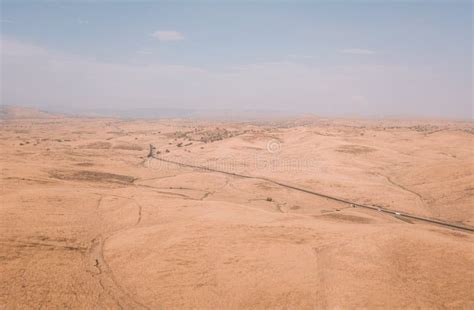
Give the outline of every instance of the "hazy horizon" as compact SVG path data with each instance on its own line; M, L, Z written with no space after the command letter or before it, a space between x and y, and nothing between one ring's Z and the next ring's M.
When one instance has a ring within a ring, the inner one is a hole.
M87 110L93 113L129 111L195 111L245 113L249 111L273 111L279 114L313 114L329 116L472 118L472 3L468 1L445 2L335 3L324 2L310 3L245 3L219 4L206 2L196 3L126 3L94 2L84 3L3 1L1 13L1 104L27 106L58 112L82 113Z

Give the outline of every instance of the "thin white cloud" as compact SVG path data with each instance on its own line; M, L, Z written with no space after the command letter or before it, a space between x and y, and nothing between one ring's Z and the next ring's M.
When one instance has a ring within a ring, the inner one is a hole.
M154 53L150 50L146 49L141 49L143 50L139 50L135 53L139 54L144 55L150 55Z
M339 51L342 53L348 54L363 55L372 55L376 53L374 50L357 48L350 48L348 49L344 49Z
M179 41L184 39L184 36L180 32L171 30L156 30L151 36L159 40L160 41Z
M77 23L82 25L89 24L89 21L87 20L78 18L77 21Z
M0 23L13 23L13 21L12 20L4 19L0 19Z
M291 59L315 59L316 57L317 56L311 55L306 55L296 54L292 54L288 56Z

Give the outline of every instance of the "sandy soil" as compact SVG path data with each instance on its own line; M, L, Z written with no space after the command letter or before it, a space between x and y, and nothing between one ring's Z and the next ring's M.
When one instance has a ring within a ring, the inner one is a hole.
M159 121L44 117L40 119L21 118L4 120L0 125L1 170L0 241L0 308L165 309L188 308L212 309L315 308L474 308L474 237L471 233L357 208L279 186L261 179L243 178L171 164L147 158L149 144L156 146L156 156L179 162L275 180L357 202L439 219L467 226L474 226L473 194L474 190L473 126L470 122L336 120L314 118L240 123L179 120Z

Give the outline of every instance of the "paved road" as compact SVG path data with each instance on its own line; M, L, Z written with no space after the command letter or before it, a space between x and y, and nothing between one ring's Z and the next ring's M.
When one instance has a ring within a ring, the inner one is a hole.
M306 189L290 185L263 177L258 177L234 173L211 168L183 163L157 157L152 154L150 157L165 162L175 164L181 166L199 169L208 171L215 172L242 178L261 180L275 184L279 186L298 191L317 196L349 205L355 208L362 208L384 213L394 216L407 218L447 227L469 232L474 232L474 227L447 222L443 220L425 217L394 210L388 209L381 207L367 205L361 204L347 200L332 196Z

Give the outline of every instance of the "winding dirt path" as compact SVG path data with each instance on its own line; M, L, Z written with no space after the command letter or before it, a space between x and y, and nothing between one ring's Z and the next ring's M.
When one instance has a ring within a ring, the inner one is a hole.
M89 262L93 275L97 280L104 293L114 300L120 309L149 309L148 307L137 300L122 287L115 277L112 270L108 264L104 257L104 247L107 240L117 234L134 227L140 224L142 217L142 206L133 198L122 196L101 194L99 199L97 208L99 209L104 200L104 198L108 196L113 197L119 197L123 199L127 199L133 201L137 208L137 220L133 225L107 233L101 233L92 239L88 250Z

